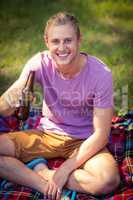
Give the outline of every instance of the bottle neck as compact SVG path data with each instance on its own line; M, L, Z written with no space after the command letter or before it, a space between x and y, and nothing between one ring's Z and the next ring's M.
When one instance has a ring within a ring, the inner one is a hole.
M27 79L26 83L24 87L24 91L28 91L26 90L33 92L33 87L35 75L35 71L30 71L30 72Z

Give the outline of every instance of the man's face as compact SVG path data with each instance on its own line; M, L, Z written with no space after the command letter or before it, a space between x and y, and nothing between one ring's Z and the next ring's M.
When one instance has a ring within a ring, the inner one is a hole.
M62 68L62 67L64 68L72 66L75 62L76 61L79 54L79 48L80 40L81 39L77 38L76 32L71 24L67 23L69 24L61 25L52 25L49 29L48 31L47 38L45 38L45 41L48 48L54 61L56 62L57 66L57 67Z

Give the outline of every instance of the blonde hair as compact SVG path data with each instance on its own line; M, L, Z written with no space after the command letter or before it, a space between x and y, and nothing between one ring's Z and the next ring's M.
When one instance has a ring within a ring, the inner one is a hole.
M48 36L48 31L50 27L50 26L55 25L55 26L58 25L64 25L69 23L74 27L78 40L80 36L80 31L79 24L77 20L74 15L72 15L67 12L58 12L58 13L50 17L46 24L44 32L44 36Z

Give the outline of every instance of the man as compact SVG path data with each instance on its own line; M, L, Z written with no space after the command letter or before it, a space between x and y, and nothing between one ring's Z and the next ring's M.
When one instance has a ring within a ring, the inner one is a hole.
M17 103L22 87L25 82L28 75L31 70L35 70L35 81L41 84L43 95L43 106L42 110L43 116L37 129L12 133L4 134L0 136L0 176L21 184L34 188L43 193L51 199L60 199L62 190L65 186L70 189L86 193L90 193L96 195L106 194L114 190L119 185L120 179L116 162L106 147L108 140L110 131L113 105L112 96L112 79L110 70L100 60L93 56L80 52L81 35L77 20L71 15L67 13L57 13L48 20L45 30L44 37L45 43L49 51L40 52L31 58L25 66L22 73L16 83L4 93L1 99L1 114L6 114L10 111L13 112ZM64 163L55 171L50 171L44 163L38 164L33 171L27 168L23 163L30 161L38 156L42 156L47 159L57 157L62 157L66 159ZM20 93L16 95L16 99L11 98L14 89Z

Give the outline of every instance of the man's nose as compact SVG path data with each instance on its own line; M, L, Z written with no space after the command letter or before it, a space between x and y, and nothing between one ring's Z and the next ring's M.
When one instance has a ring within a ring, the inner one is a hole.
M64 42L60 42L59 46L59 50L62 51L65 49L65 45Z

